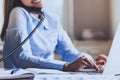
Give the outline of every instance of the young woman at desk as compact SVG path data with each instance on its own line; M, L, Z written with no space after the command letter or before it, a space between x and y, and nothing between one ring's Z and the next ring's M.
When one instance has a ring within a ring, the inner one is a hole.
M59 22L58 18L56 15L46 12L42 10L43 6L42 1L40 0L4 0L5 2L5 8L4 23L1 35L1 39L4 41L3 56L5 56L16 47L20 43L26 38L35 27L38 23L44 16L44 19L39 27L34 33L28 41L22 46L12 55L6 59L4 61L4 67L7 68L41 68L54 69L66 71L79 71L84 68L88 67L90 68L94 68L98 70L103 69L104 65L106 61L106 57L103 55L99 55L97 59L94 61L91 56L83 52L80 52L75 48L66 32L64 30ZM55 49L61 57L63 61L55 60L54 57L54 53Z

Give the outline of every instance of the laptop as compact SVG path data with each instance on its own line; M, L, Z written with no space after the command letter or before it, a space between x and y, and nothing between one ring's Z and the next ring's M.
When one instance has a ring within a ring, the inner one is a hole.
M105 67L103 73L103 75L115 75L120 74L120 61L119 63L120 59L120 24L119 24L116 31L113 41L111 47L108 57Z
M107 62L106 62L104 70L100 72L98 72L94 69L84 69L81 71L80 72L80 73L84 73L87 74L85 73L90 74L96 74L111 75L119 75L120 73L120 62L119 64L120 58L120 24L119 24L116 31L112 44L108 55Z

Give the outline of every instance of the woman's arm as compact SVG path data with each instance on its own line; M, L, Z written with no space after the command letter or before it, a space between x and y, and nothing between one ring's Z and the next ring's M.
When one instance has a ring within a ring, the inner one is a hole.
M31 47L33 45L30 45L30 41L28 40L24 45L11 56L13 63L12 61L13 65L17 66L15 67L27 68L31 67L38 68L46 68L55 69L62 70L63 68L63 66L66 62L55 60L51 60L45 59L42 57L35 56L32 54ZM18 10L17 11L16 9L12 11L10 17L9 23L6 36L5 44L6 46L10 46L8 50L8 47L6 50L8 51L4 51L5 53L9 53L9 51L11 51L13 49L20 43L28 36L27 28L26 24L27 26L27 20L28 22L25 12L20 9Z
M92 57L86 53L84 52L79 52L75 47L70 38L66 32L62 27L60 23L59 24L59 20L57 25L59 26L58 33L59 31L59 34L58 43L56 47L56 49L58 53L59 55L60 53L60 55L64 61L71 62L72 62L81 57L84 56L90 59L92 59Z

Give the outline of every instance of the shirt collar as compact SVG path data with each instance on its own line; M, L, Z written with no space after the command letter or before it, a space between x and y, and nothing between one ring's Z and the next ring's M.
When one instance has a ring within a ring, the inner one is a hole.
M49 28L48 21L47 23L47 18L44 12L44 19L42 23L44 29L48 30ZM36 18L33 14L32 16L32 12L31 15L35 21L40 21L40 19Z

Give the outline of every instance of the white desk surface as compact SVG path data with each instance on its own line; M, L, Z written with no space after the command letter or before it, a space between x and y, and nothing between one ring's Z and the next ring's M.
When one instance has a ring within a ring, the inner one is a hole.
M33 75L31 74L17 75L9 75L10 74L11 70L7 70L3 68L0 68L0 80L7 80L5 79L10 80L120 80L120 76L106 75L90 75L79 73L75 73L71 74L67 73L53 73L45 74L47 73L43 74L37 74ZM4 74L5 74L9 76L3 76L5 77L1 76ZM33 77L32 78L32 79L29 78Z

